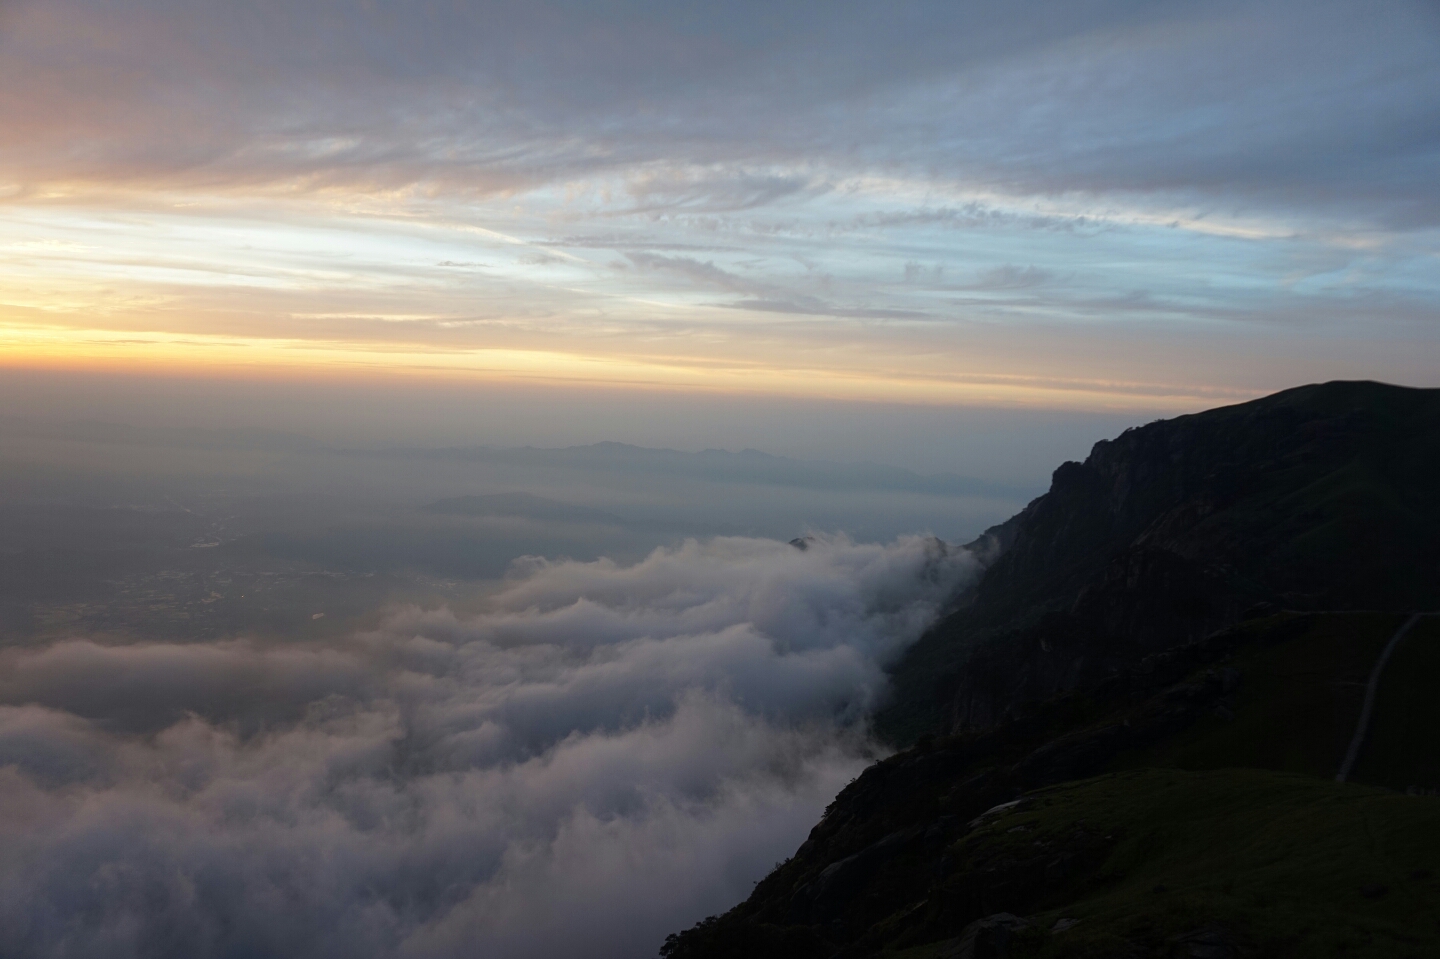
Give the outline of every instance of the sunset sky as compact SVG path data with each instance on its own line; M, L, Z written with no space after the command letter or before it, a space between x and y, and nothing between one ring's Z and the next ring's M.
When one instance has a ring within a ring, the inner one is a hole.
M1366 377L1434 387L1440 374L1440 9L1432 3L1232 2L894 3L504 2L349 0L0 0L0 364L9 369L228 377L516 384L909 404L1163 414L1203 408L1307 381Z
M948 955L954 943L1040 942L1101 840L1080 827L992 883L975 816L1030 787L1100 770L1127 743L1167 762L1169 731L1249 709L1232 729L1308 729L1307 692L1231 697L1237 668L1177 678L1207 655L1260 664L1243 643L1322 640L1347 670L1435 595L1403 592L1434 568L1436 391L1337 385L1178 424L1156 422L1320 381L1368 379L1440 389L1440 0L0 0L0 925L3 959L290 957L313 959L636 959L757 892L756 927L705 923L716 947ZM1086 923L1054 950L1112 942L1226 944L1249 930L1254 870L1156 898L1146 876L1195 874L1195 862L1149 857L1130 883L1062 907ZM1284 943L1369 941L1370 874L1297 891ZM965 899L976 882L1000 887L1056 854L1063 882L1037 899ZM1259 769L1215 808L1249 830ZM1114 802L1156 828L1143 783ZM1374 876L1410 874L1414 863L1392 856ZM1308 924L1335 901L1337 925Z

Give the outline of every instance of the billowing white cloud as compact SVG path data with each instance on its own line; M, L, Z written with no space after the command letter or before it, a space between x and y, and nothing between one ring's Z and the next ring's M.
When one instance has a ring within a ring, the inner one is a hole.
M884 691L883 665L917 636L976 566L969 554L920 536L881 546L816 536L805 550L771 540L720 539L659 550L638 564L527 561L478 617L414 609L397 612L378 629L326 646L249 642L107 646L81 640L3 652L0 722L0 923L13 956L284 956L629 956L649 954L668 932L730 903L798 843L835 791L869 760L863 713Z

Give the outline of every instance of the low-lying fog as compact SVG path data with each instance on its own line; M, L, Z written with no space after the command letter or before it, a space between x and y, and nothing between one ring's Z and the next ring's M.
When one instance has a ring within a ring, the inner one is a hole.
M13 955L650 956L667 933L729 906L800 842L838 789L874 757L863 716L885 689L883 670L975 570L959 543L1012 514L1036 491L875 466L808 463L749 451L686 453L605 444L564 449L333 449L287 434L140 429L98 424L48 426L5 421L0 465L0 832L0 924Z

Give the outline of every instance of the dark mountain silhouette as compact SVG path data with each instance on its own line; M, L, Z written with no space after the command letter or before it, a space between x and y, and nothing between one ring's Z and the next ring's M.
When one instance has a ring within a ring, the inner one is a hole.
M840 794L805 843L734 909L669 939L661 953L671 959L729 956L843 957L1440 955L1440 761L1433 740L1440 727L1440 615L1419 620L1375 684L1374 722L1349 783L1336 783L1379 654L1414 611L1440 610L1440 392L1365 383L1328 383L1134 429L1056 470L1050 491L971 545L989 564L976 586L894 667L894 699L876 719L881 734L908 748L873 766Z
M1028 702L1092 682L1146 654L1200 638L1260 603L1295 609L1440 609L1440 392L1361 382L1337 382L1289 390L1257 401L1149 424L1096 444L1085 463L1065 463L1055 471L1051 489L1008 522L987 532L972 547L992 557L991 566L965 604L930 631L895 670L893 705L878 717L878 729L893 741L993 724Z

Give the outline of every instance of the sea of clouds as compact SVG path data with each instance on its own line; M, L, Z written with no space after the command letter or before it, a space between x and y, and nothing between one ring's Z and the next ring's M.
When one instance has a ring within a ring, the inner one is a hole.
M773 864L793 852L838 790L875 757L863 717L885 692L884 666L921 633L977 567L971 555L922 536L883 545L816 536L804 549L767 539L720 538L656 551L639 563L522 560L485 613L466 619L446 610L396 610L377 630L326 643L103 644L83 638L0 652L0 921L7 956L331 956L652 957L666 934L736 903Z

